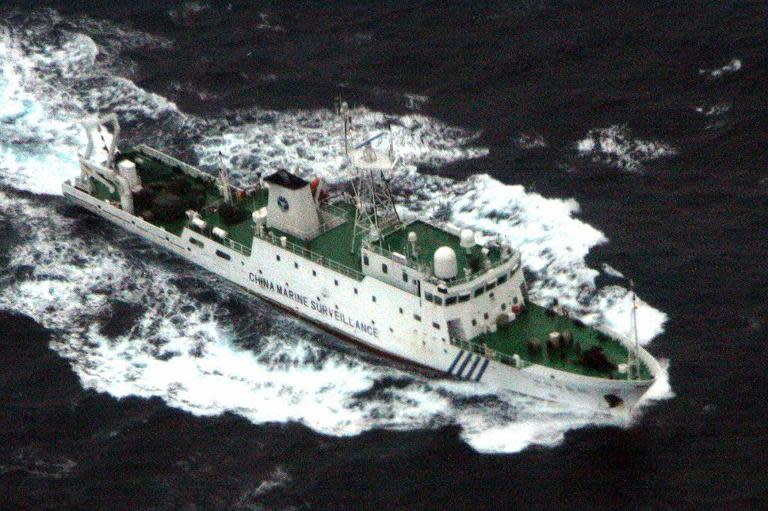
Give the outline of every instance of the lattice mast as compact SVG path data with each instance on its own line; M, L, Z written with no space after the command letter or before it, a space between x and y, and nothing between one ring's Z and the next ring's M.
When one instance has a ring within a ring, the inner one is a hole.
M355 207L355 221L350 250L353 254L365 239L376 240L388 233L402 227L402 222L397 212L386 174L392 171L395 164L393 152L391 132L382 132L351 148L349 138L352 120L347 103L339 100L338 114L342 117L344 145L345 154L353 173L352 190ZM388 154L376 150L373 145L375 141L387 134L391 137Z
M636 294L634 288L634 284L631 280L630 282L632 298L631 307L631 326L632 346L628 350L627 371L629 380L641 378L640 377L639 344L637 326L637 310L638 306L636 300Z

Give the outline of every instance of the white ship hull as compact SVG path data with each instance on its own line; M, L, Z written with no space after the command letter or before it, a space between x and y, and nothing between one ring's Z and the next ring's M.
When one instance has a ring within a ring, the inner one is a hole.
M368 277L358 280L336 272L259 238L255 238L249 255L201 236L185 227L180 237L172 234L66 183L62 189L68 199L127 230L175 253L269 301L341 336L349 338L375 351L472 382L494 392L510 392L612 413L625 413L632 409L653 381L615 380L585 376L533 364L518 368L461 349L442 339L427 322L421 322L399 312L404 307L408 309L420 306L419 297L405 293L377 279ZM660 371L659 363L647 352L640 347L638 356L654 376ZM609 408L612 396L623 400L623 406ZM628 346L627 339L612 332L613 336Z

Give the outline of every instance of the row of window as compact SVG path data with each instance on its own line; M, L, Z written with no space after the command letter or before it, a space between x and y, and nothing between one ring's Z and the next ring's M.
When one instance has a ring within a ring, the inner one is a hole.
M424 297L426 301L442 306L443 302L447 306L455 305L457 303L469 302L471 294L475 297L479 297L487 291L490 291L498 285L504 284L512 274L502 274L496 281L477 288L470 294L470 293L442 298L429 292L425 292ZM517 298L514 298L514 302L517 303ZM489 295L493 296L493 292Z
M408 283L409 281L409 277L407 273L408 272L403 271L402 274L402 278L403 282ZM363 255L363 264L367 266L371 265L370 264L370 261L368 255ZM384 274L388 274L388 266L386 263L382 263L382 273Z
M421 315L415 314L413 316L414 320L418 321L422 321ZM435 329L439 330L440 326L438 322L433 322L432 325ZM386 264L382 264L382 271L387 274L387 268ZM407 274L403 271L403 278L407 283ZM369 264L367 254L364 258L365 264ZM339 284L338 279L334 279L334 283L338 288ZM373 302L376 303L376 295L371 296ZM399 310L400 314L405 314L402 306ZM293 262L296 270L299 266L297 262ZM313 276L317 276L316 270L312 269ZM358 289L355 287L353 290L355 294L358 294ZM276 255L276 260L280 262L280 255ZM439 299L439 297L434 297L434 299ZM467 300L470 298L467 294ZM432 296L429 292L428 295ZM504 279L506 281L506 275ZM318 299L319 302L319 296Z

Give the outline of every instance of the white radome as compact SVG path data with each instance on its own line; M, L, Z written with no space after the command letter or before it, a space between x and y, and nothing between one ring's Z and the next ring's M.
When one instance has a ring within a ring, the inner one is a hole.
M460 246L463 248L468 249L472 248L475 244L475 236L473 231L469 229L463 229L460 234Z
M451 279L456 277L458 273L458 266L456 254L452 248L446 246L442 246L437 249L434 254L434 272L436 277L442 279Z

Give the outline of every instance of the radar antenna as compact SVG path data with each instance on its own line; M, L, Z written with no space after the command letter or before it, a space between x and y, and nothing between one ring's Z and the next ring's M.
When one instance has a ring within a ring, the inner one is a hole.
M373 143L388 133L380 133L349 149L348 132L351 126L351 117L346 103L340 101L341 107L339 111L343 118L345 153L353 173L352 186L355 209L355 221L350 252L354 253L365 239L374 241L389 233L402 227L402 222L397 212L386 174L392 170L395 164L392 158L392 151L386 154L376 150Z
M637 310L638 306L636 300L636 294L634 288L634 284L632 280L630 280L630 286L632 297L631 324L631 330L633 346L628 349L628 356L627 365L628 379L640 378L640 371L638 353L639 350L638 345L637 318Z
M230 205L233 203L232 190L230 183L230 179L229 172L224 163L223 153L219 152L220 168L218 178L218 187L225 203Z

